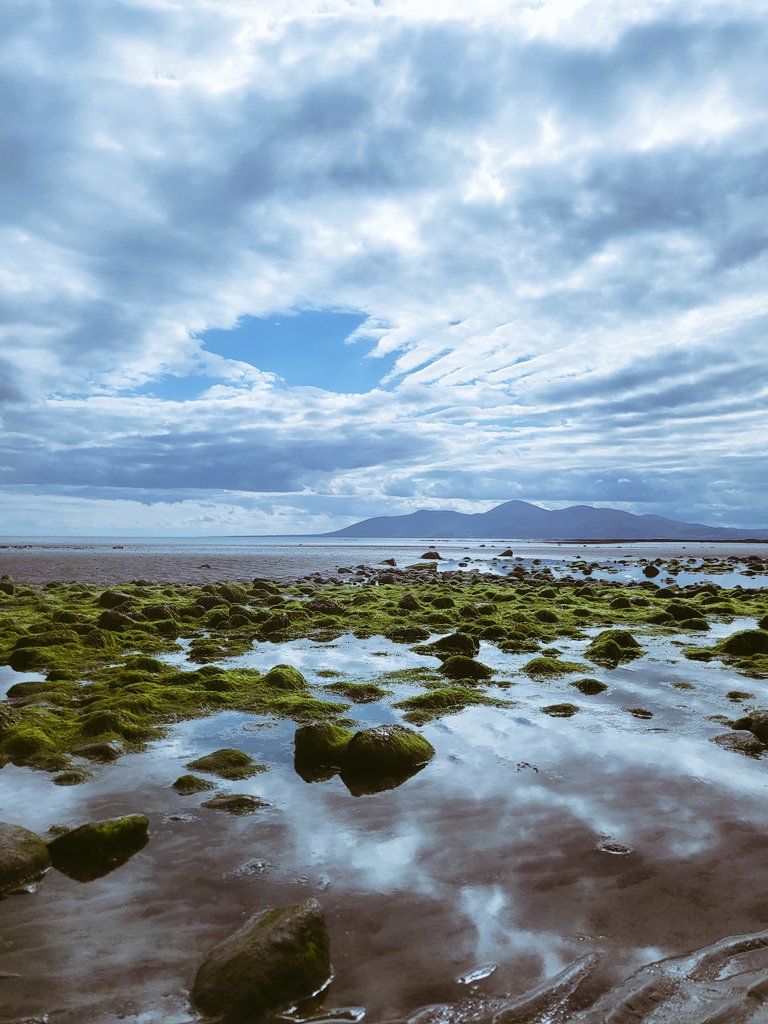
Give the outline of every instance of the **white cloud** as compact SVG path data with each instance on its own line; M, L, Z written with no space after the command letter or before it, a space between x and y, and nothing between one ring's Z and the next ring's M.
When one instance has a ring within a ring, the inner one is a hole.
M0 412L4 429L0 484L46 491L54 487L209 487L225 505L224 491L284 492L310 515L310 495L349 496L349 517L369 511L409 511L412 503L487 504L509 497L604 502L624 499L631 507L685 516L711 506L747 526L766 500L756 462L765 428L766 121L766 19L754 3L585 2L454 3L346 0L307 2L72 3L59 7L27 0L4 7L5 73L0 85L6 117L0 178ZM360 309L370 319L359 331L397 361L381 389L358 397L293 387L266 371L202 351L200 333L254 316L304 308ZM211 377L194 400L173 401L130 394L169 375ZM193 519L157 504L155 520L186 530Z

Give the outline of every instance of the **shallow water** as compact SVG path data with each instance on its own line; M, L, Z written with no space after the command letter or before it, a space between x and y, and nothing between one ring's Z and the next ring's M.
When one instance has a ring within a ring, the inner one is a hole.
M486 642L479 657L513 685L488 687L489 694L516 702L509 708L471 708L421 728L438 752L425 769L396 790L355 798L338 778L307 785L292 769L293 725L237 711L179 724L146 751L97 769L93 780L74 788L57 788L45 774L8 766L0 774L0 818L40 830L134 811L150 815L150 844L111 875L83 885L52 870L33 893L2 901L3 976L0 997L6 1019L47 1013L50 1022L190 1021L186 992L206 950L263 907L318 896L329 920L335 976L324 1006L363 1006L372 1021L407 1014L428 1003L458 1000L469 991L498 995L524 991L586 953L602 954L592 994L647 962L768 925L768 902L762 896L768 863L768 761L747 759L708 742L723 729L708 716L736 714L728 690L747 689L765 706L767 682L742 678L721 664L683 661L679 652L685 636L643 638L644 657L611 671L586 664L584 672L537 683L519 671L532 655L506 655ZM362 642L346 636L332 642L257 643L252 653L227 663L263 668L284 660L301 667L321 697L328 682L317 672L332 669L348 680L370 680L394 669L436 663L378 636ZM210 794L180 798L170 786L189 760L222 746L237 746L270 766L268 772L241 783L217 783L219 789L260 795L272 805L244 819L199 807ZM387 678L393 696L383 705L353 706L349 713L365 724L397 719L391 702L416 690ZM604 694L586 698L568 684L582 674L597 677L610 686ZM689 638L699 645L754 622L737 620ZM569 720L542 714L541 707L566 700L582 709ZM578 661L589 639L558 643L564 657ZM497 968L468 986L455 980L491 963ZM639 720L626 709L640 706L654 717ZM674 682L690 682L695 690L678 690ZM6 668L0 681L19 678Z
M377 566L386 558L395 558L398 568L421 563L420 554L436 544L443 559L435 565L439 572L467 569L504 575L521 562L526 568L547 566L557 575L569 574L573 561L582 560L605 567L594 572L594 578L642 579L638 559L739 558L768 555L768 546L759 543L689 542L634 542L588 543L451 539L353 541L329 538L173 538L138 540L134 538L37 538L0 537L0 575L7 574L18 580L36 583L71 580L108 585L140 579L156 582L202 583L226 579L246 581L258 576L282 580L296 579L314 573L334 576L340 567ZM768 586L768 576L746 576L737 568L729 574L682 571L678 583L715 581L723 586ZM515 558L500 558L510 544L515 552Z

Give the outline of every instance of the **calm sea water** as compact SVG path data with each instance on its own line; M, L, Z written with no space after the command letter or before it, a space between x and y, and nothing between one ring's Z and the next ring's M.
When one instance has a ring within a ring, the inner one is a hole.
M703 558L726 559L768 554L766 545L755 543L689 542L648 542L576 543L489 538L485 540L446 538L351 540L347 538L273 537L134 538L117 537L0 537L0 575L7 574L18 580L38 583L73 580L105 584L144 579L154 582L198 583L226 579L246 581L258 576L281 580L295 579L315 573L334 575L338 569L378 565L385 559L394 558L399 568L418 563L426 548L435 546L443 557L437 568L442 571L464 568L496 573L507 573L520 559L529 567L537 560L558 575L570 570L570 564L579 559L597 563L608 576L625 580L638 578L637 560L643 559L689 559L692 571ZM715 577L722 585L765 586L766 577L744 577L737 572ZM681 572L676 580L681 584L711 578L696 572ZM502 558L501 553L511 547L515 556Z

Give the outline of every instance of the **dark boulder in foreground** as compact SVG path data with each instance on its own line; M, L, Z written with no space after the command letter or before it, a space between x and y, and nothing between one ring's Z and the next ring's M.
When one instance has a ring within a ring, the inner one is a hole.
M339 773L343 782L354 796L372 794L397 787L419 771L431 760L435 752L431 744L418 732L402 725L383 725L362 730L356 733L330 723L320 723L299 728L294 737L295 752L294 763L296 772L307 782L324 781Z
M211 950L198 970L192 990L192 1001L205 1013L226 1019L241 1016L250 1020L288 1006L319 991L331 977L330 943L321 907L315 899L302 903L267 911L252 919L241 929Z
M53 866L66 875L78 881L85 882L104 876L123 864L147 844L149 821L145 815L135 814L85 824L56 838L47 845Z
M50 857L46 843L32 831L18 825L0 822L0 894L15 890L40 879L50 864Z

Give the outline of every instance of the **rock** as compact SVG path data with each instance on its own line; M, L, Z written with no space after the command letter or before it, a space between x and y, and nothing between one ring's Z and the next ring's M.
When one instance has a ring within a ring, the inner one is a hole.
M118 609L109 609L102 612L97 621L97 624L101 629L114 632L129 628L136 625L135 619L129 614Z
M720 651L726 654L745 656L760 653L768 653L768 631L760 629L741 631L733 634L718 644Z
M71 878L83 882L90 881L107 874L123 864L147 844L149 821L145 815L135 814L85 824L56 838L48 844L48 850L54 867Z
M107 590L101 594L97 602L98 606L105 609L113 609L124 604L130 604L132 599L127 593Z
M387 558L382 560L379 564L394 567L397 565L396 558Z
M262 808L272 806L259 798L244 794L220 794L207 801L203 802L201 806L209 809L220 810L239 816L251 814Z
M332 598L322 596L309 601L306 607L311 611L323 614L337 614L342 612L343 608L341 604Z
M60 773L52 778L53 783L59 786L69 786L81 784L92 777L92 773L84 769L71 769Z
M201 792L210 790L214 788L214 784L208 781L191 774L186 774L179 777L172 785L175 790L181 795L190 795Z
M260 632L265 635L269 635L286 630L290 625L290 618L288 614L284 612L277 612L269 617L260 627Z
M579 707L570 703L560 703L542 707L540 711L552 717L559 717L564 718L571 717L580 711Z
M288 691L303 691L307 689L308 685L306 680L300 671L290 665L280 664L271 669L263 678L263 684L270 688Z
M650 564L645 566L642 571L645 576L650 579L657 577L661 571L654 565Z
M480 647L479 642L475 637L463 632L457 632L441 638L429 646L430 651L434 653L439 657L445 657L455 654L463 655L471 658L478 654Z
M607 630L598 634L584 652L586 657L599 664L613 666L622 661L631 660L642 655L642 649L630 632L623 630Z
M420 606L418 601L411 593L406 593L400 600L398 603L398 607L402 610L418 610Z
M434 755L435 751L431 744L418 732L400 725L383 725L358 731L350 740L346 748L343 770L351 775L383 777L417 769L428 763Z
M512 557L514 556L514 552L512 548L508 548L501 552L501 556L499 557Z
M592 678L582 678L571 683L570 685L578 689L583 695L594 695L603 692L607 689L607 685L596 679Z
M443 560L441 555L434 549L430 549L421 555L420 558L424 560Z
M249 921L244 927L212 949L199 967L192 990L192 1002L208 1015L229 1017L240 1015L252 1019L290 1005L315 993L327 983L331 974L330 943L321 907L315 899L302 903L267 911Z
M484 664L464 655L451 655L442 664L440 671L451 678L457 679L474 680L488 679L492 674L492 670Z
M223 748L187 763L186 767L193 770L208 772L229 780L243 780L265 770L264 766L255 763L249 755L235 748Z
M331 723L324 722L303 726L297 729L294 738L294 766L298 775L307 782L322 781L329 779L343 766L347 747L353 735L351 731Z
M50 865L50 856L46 843L38 835L22 826L0 822L0 894L13 891L40 879Z
M122 753L122 749L112 742L103 741L87 744L76 749L74 753L90 760L103 763L109 763L118 759Z
M737 730L713 737L711 741L726 749L754 757L760 756L765 750L765 746L752 732L747 730L737 729Z

